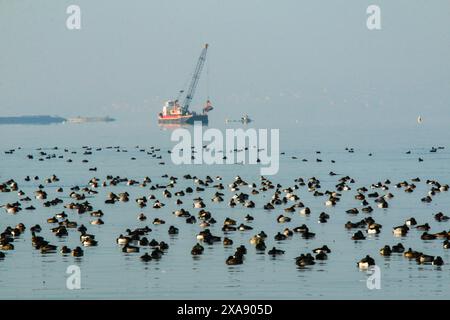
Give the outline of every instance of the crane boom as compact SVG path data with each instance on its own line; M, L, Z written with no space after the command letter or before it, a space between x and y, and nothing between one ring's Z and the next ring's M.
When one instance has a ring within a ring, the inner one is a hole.
M206 55L208 47L208 43L207 45L206 43L201 53L194 71L194 73L190 83L188 91L182 105L183 111L183 112L187 112L189 109L190 103L191 103L198 83L202 69L206 59Z

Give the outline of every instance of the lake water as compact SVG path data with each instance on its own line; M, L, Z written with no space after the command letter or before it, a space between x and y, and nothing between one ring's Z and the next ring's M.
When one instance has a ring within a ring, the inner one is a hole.
M196 216L198 209L192 208L192 199L200 195L218 223L210 227L213 234L223 237L222 223L226 216L250 225L255 230L230 232L226 235L234 241L233 247L225 247L220 243L205 246L204 254L195 258L189 253L201 228L198 224L189 224L171 213L177 209L174 198L164 199L161 189L152 191L147 187L120 185L98 189L99 195L86 198L95 208L104 211L104 225L89 225L92 218L88 213L81 215L63 208L63 204L47 209L32 194L42 182L51 199L59 197L66 203L74 201L68 197L71 185L85 186L93 176L104 180L108 174L141 181L148 175L154 184L166 184L169 180L160 176L166 173L181 178L171 193L193 185L192 180L184 180L181 176L187 173L204 178L222 176L225 187L239 174L246 182L260 184L259 169L257 165L173 165L167 151L172 148L171 131L143 121L136 123L118 121L106 124L53 125L47 126L0 126L0 183L12 178L19 182L19 188L32 198L36 211L22 211L15 215L0 211L0 230L23 222L27 227L27 231L14 241L15 250L5 251L6 257L0 261L0 298L97 299L313 299L317 298L338 299L447 299L450 293L450 250L443 249L441 240L424 241L420 239L421 232L413 229L403 238L393 237L392 227L403 224L407 218L415 217L419 224L430 223L432 233L450 229L450 222L436 222L432 216L439 211L449 214L450 197L448 192L437 194L431 203L420 202L430 188L425 179L435 179L443 183L450 183L450 133L448 129L424 125L385 129L343 126L329 127L289 126L280 130L280 169L279 173L269 179L286 187L294 185L294 179L315 177L321 180L322 191L333 190L341 176L349 175L356 180L351 191L342 191L342 200L334 207L324 207L325 197L315 197L304 186L294 191L312 212L309 217L282 211L291 204L278 206L272 212L261 209L273 194L273 190L251 197L257 208L229 207L227 201L235 193L225 188L225 201L217 204L209 201L216 189L209 187L204 191L183 197L184 207ZM59 252L45 255L32 247L29 227L37 223L42 226L41 236L58 246L66 245L72 248L80 245L78 231L69 228L69 236L60 239L53 235L46 219L63 210L77 223L86 225L89 233L95 233L99 246L84 248L84 257L62 256ZM161 260L144 263L138 258L151 248L142 248L140 253L124 254L114 239L126 230L147 225L153 230L147 237L167 242L170 247ZM348 215L345 210L361 205L354 198L357 188L388 179L392 181L389 192L395 194L388 209L379 209L368 199L374 210L371 214ZM399 243L425 253L442 257L446 264L441 267L418 264L405 258L400 253L384 258L379 253L379 248ZM355 230L346 230L343 225L349 220L358 221L370 215L384 227L379 235L368 235L367 240L355 242L350 239ZM368 254L373 257L381 270L381 289L368 290L366 283L369 274L356 268L356 263ZM326 244L331 250L327 260L303 269L297 267L293 258ZM268 233L267 248L274 246L286 251L284 255L273 258L266 253L258 253L249 242L250 237L262 230ZM305 240L297 234L287 240L278 242L272 237L287 227L291 229L305 223L317 236L313 239ZM67 267L74 264L81 269L81 290L66 289ZM166 205L163 209L139 208L133 199L153 194ZM242 265L227 266L224 261L241 244L245 244L248 252ZM110 191L117 193L128 191L130 202L107 205L103 202ZM414 192L408 193L394 187L395 182L421 177ZM18 201L17 192L0 193L0 204ZM161 147L162 160L153 158L141 149L150 150L150 146ZM38 149L65 157L38 161ZM276 217L281 214L290 215L293 221L284 224L276 223ZM331 216L327 224L318 224L318 216L323 210ZM47 185L42 181L54 173L60 178L59 182ZM180 229L179 235L170 236L167 231L170 224ZM83 155L83 146L93 146L93 155ZM24 182L26 175L41 177L39 181ZM165 220L165 225L152 225L155 216ZM433 145L447 147L435 153L428 152ZM143 211L148 221L137 221L137 215ZM243 221L248 213L256 218L252 223ZM22 147L11 155L3 152L16 147ZM107 146L119 146L128 152L119 152ZM354 147L355 153L349 153L344 147ZM55 192L58 187L64 187L64 194ZM78 154L64 153L64 147ZM28 154L36 155L33 160L26 159ZM88 171L92 167L98 167L98 172ZM329 176L330 171L337 172L338 176ZM254 123L256 127L269 125Z

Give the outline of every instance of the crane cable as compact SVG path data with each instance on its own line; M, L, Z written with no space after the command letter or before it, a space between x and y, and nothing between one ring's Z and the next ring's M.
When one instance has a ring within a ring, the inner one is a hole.
M209 58L205 61L207 70L206 69L207 76L206 74L207 88L207 98L208 102L210 100L209 89L210 89L209 87L210 83L209 76Z

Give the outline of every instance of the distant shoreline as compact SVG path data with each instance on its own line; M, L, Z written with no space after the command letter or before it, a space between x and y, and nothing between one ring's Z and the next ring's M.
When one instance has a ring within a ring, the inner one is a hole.
M61 117L56 116L40 115L32 115L28 116L20 116L4 117L0 117L0 124L44 124L63 123L67 120L66 119Z
M115 121L115 119L108 117L85 117L65 118L57 116L41 115L23 115L25 116L20 116L0 117L0 125L18 124L33 125L43 125L65 123L76 123L99 122L108 122Z

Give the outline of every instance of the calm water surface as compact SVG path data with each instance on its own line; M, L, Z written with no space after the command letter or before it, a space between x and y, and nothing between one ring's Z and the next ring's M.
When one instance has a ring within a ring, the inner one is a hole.
M70 219L85 224L99 242L98 247L85 248L83 258L65 257L58 253L45 255L32 248L29 229L14 241L15 250L6 252L6 258L0 262L0 298L101 299L105 298L122 299L245 299L252 298L293 299L334 298L370 299L448 298L450 291L450 250L442 249L442 240L421 241L419 231L411 230L405 238L393 237L392 227L403 224L406 219L414 216L420 224L429 222L433 233L450 229L450 222L436 222L432 215L440 211L450 215L450 193L437 194L430 204L420 202L429 189L425 179L436 179L444 183L450 183L450 150L446 148L436 153L428 152L432 146L448 146L449 129L423 126L414 126L384 130L343 127L327 128L291 126L280 130L280 151L285 152L280 158L280 172L269 179L286 187L293 185L296 177L321 179L322 191L334 189L337 182L343 175L349 175L357 181L334 208L324 207L325 197L315 197L303 186L295 192L313 213L307 217L294 212L291 223L277 224L276 218L288 204L270 212L261 209L272 195L272 191L253 196L257 208L228 207L227 201L233 193L224 189L225 201L216 205L209 201L216 189L208 188L200 195L218 223L210 228L213 234L223 236L220 223L228 216L242 223L246 214L254 215L253 231L228 233L235 244L228 249L219 243L211 246L206 245L203 256L192 257L190 253L200 226L186 223L171 213L177 209L174 198L164 199L160 190L124 185L98 189L99 195L87 199L95 209L103 209L105 224L100 226L89 225L90 214L79 215L66 209ZM212 166L173 166L167 152L172 146L169 130L145 123L117 122L109 124L55 125L47 126L0 126L0 183L14 177L20 188L31 197L37 210L29 212L24 210L15 215L0 211L0 229L22 222L28 227L38 222L43 228L41 235L55 245L79 246L79 233L69 228L69 236L61 239L54 236L45 220L64 209L62 205L46 209L32 195L41 181L24 182L27 175L44 178L56 174L61 181L45 187L51 199L59 196L66 203L73 201L68 196L70 186L85 185L94 176L104 180L108 174L140 180L149 175L154 183L166 184L168 180L160 177L165 173L179 177L187 173L201 177L221 175L226 186L238 175L248 182L259 183L259 168L255 166L232 165ZM411 195L392 186L390 191L395 195L388 209L375 209L371 216L384 227L379 235L371 235L364 241L355 242L350 239L355 230L347 231L344 227L345 221L360 221L369 214L348 215L345 210L361 205L354 198L357 188L388 179L395 183L416 177L423 179ZM141 262L139 258L146 250L133 254L124 254L114 240L128 228L142 227L148 224L153 230L147 237L167 242L170 248L160 261ZM447 264L439 268L431 265L420 266L400 255L381 257L378 252L381 247L398 243L432 255L440 255ZM381 269L381 290L369 290L366 286L367 273L358 270L355 263L367 254L373 256ZM325 244L332 250L328 260L304 269L297 269L293 258ZM286 251L285 255L274 258L257 252L249 242L250 237L262 230L268 234L267 247L275 246ZM317 235L314 239L306 240L297 235L286 241L276 242L272 236L287 227L293 228L304 223ZM73 264L80 266L82 277L80 290L66 290L66 268ZM248 253L242 266L227 266L224 262L239 244L247 245ZM150 205L143 209L137 208L134 198L153 194L167 205L163 209L155 210ZM107 206L103 203L109 191L130 193L130 202ZM49 154L64 155L64 159L28 160L26 154L37 154L40 146ZM82 156L82 147L87 145L94 147L120 146L125 152L104 149L89 156ZM136 146L147 149L151 146L160 147L165 165L158 165L160 161L139 150ZM17 193L0 193L0 204L17 201ZM198 209L191 208L192 199L199 194L183 197L184 206L194 215ZM332 216L327 224L318 224L318 216L323 210ZM193 185L192 181L180 179L174 191ZM167 229L171 224L181 229L177 236L168 236ZM150 224L155 217L163 218L167 224L157 226ZM2 152L20 145L21 149L10 155ZM143 211L148 221L139 222L136 216ZM75 154L63 153L65 147L79 152ZM64 187L64 194L56 194L56 187ZM353 147L356 153L348 153L344 147ZM89 167L98 167L97 173L89 171ZM330 171L337 172L338 176L329 176ZM69 156L74 163L65 162Z

